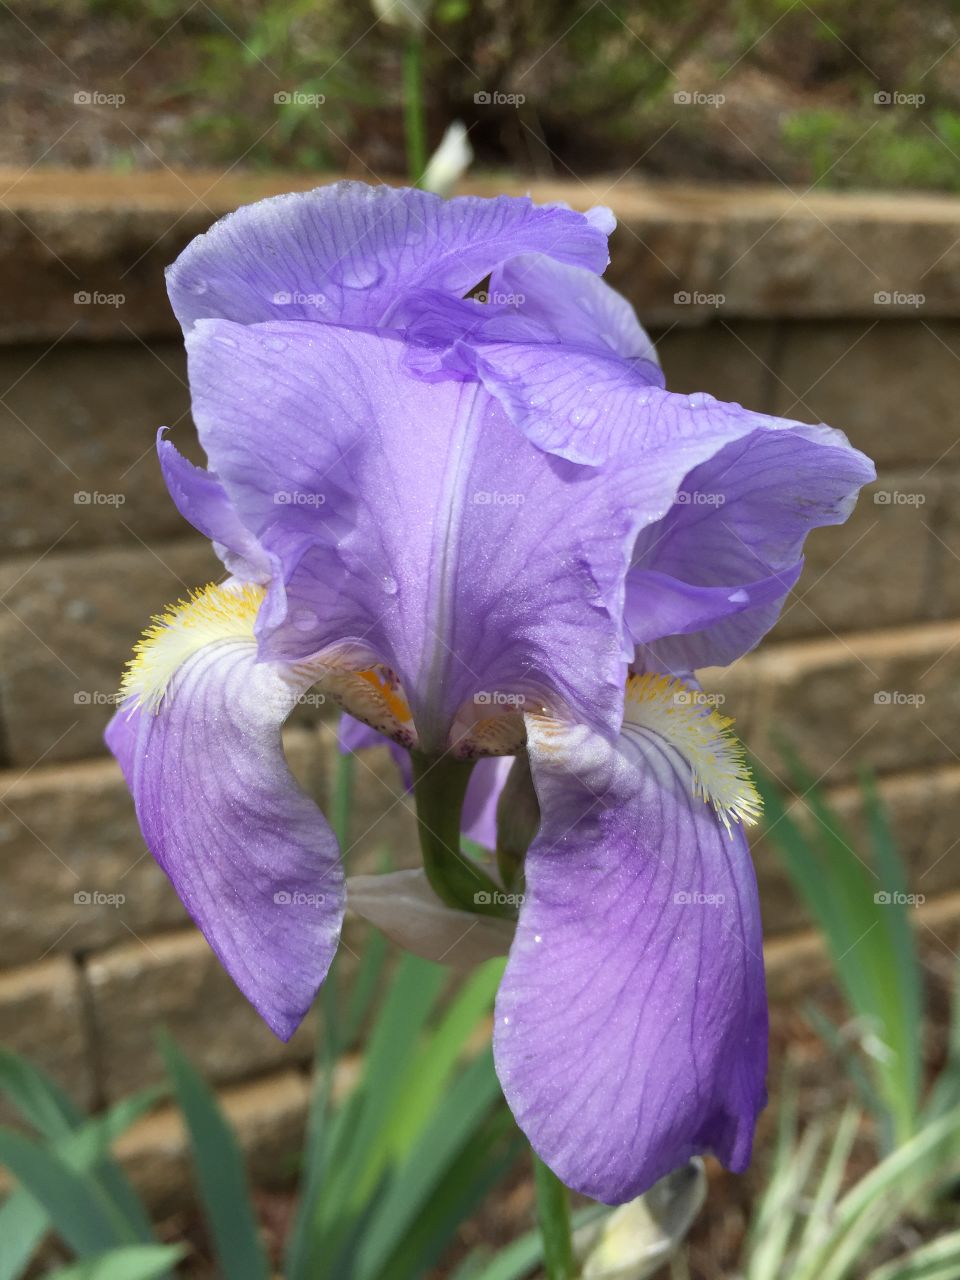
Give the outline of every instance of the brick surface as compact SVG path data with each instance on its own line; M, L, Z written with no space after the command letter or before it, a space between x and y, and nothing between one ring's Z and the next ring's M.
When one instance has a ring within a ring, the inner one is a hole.
M832 321L828 324L791 324L786 327L775 393L776 412L806 421L824 421L847 432L853 442L885 467L938 463L960 438L955 409L960 389L960 321L933 321L922 308L909 320L891 320L880 314L885 308L876 308L872 319L860 321Z
M199 534L195 539L146 547L131 539L132 547L90 555L82 551L51 554L39 559L32 554L6 562L0 569L0 692L9 764L31 766L41 759L47 763L104 753L102 734L112 710L109 700L118 688L122 667L151 615L199 584L222 577L223 569Z
M0 1044L24 1056L33 1064L47 1071L80 1106L91 1106L95 1097L94 1065L79 972L70 959L56 956L31 966L0 973ZM0 1122L7 1122L13 1115L5 1102L0 1102Z
M142 843L131 798L116 763L106 759L56 767L41 767L23 777L0 775L0 875L5 887L0 900L0 968L26 963L50 952L81 953L186 924L187 916L171 886ZM286 756L294 773L312 795L322 794L324 758L311 732L293 729L285 733Z
M670 391L689 393L706 391L720 399L740 403L757 411L770 411L773 378L771 367L776 357L777 337L775 325L746 322L721 323L717 320L698 329L672 328L662 335L653 334Z
M309 1016L287 1045L275 1037L236 988L198 931L191 929L139 939L87 958L85 972L89 985L92 1023L104 1096L114 1100L163 1075L154 1039L158 1027L165 1026L209 1081L219 1084L249 1077L280 1066L310 1058L314 1044L313 1016Z
M270 1186L291 1182L297 1167L309 1101L309 1085L306 1077L298 1071L288 1069L249 1083L220 1090L220 1101L246 1158L247 1169L257 1186ZM157 1218L195 1204L195 1174L180 1114L174 1106L166 1106L149 1115L119 1138L114 1150Z
M353 803L344 860L348 875L380 871L386 859L394 869L417 865L420 856L413 799L404 792L398 769L385 744L353 754ZM320 728L321 750L325 756L324 776L332 781L341 765L341 755L337 746L334 724L329 723Z
M770 639L807 635L827 635L870 627L898 626L934 618L943 610L937 563L939 547L930 523L940 501L940 481L933 475L916 471L883 473L876 483L864 490L850 519L843 525L814 530L805 545L805 567L800 580L788 600Z
M776 740L792 743L812 775L838 783L851 779L862 766L883 772L958 762L956 726L960 715L960 624L946 622L797 643L768 644L724 672L713 670L704 673L705 686L726 696L723 711L735 716L752 753L775 772L781 769Z
M934 608L936 616L951 617L960 616L960 465L948 471L942 466L938 469L940 490L938 508L930 525L930 531L934 541ZM960 447L949 457L960 464Z
M151 348L134 341L97 346L60 344L52 348L27 346L0 350L0 389L10 388L0 406L0 432L4 441L5 487L0 517L0 545L10 549L44 552L54 545L61 551L73 546L117 544L136 546L134 534L147 541L188 536L191 531L171 501L162 480L153 442L158 426L169 425L178 449L199 459L189 418L183 345L171 342Z

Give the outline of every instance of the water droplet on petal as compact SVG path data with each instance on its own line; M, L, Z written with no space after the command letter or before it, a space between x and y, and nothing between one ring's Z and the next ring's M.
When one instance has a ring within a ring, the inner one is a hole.
M390 575L386 575L382 580L382 586L385 593L389 595L395 595L399 589L399 585L396 579Z
M359 289L370 288L381 280L381 270L379 264L372 260L361 258L357 260L345 263L341 273L341 281L346 287Z
M270 350L279 353L286 351L287 347L287 342L282 338L274 336L268 336L264 338L264 344Z
M746 590L741 588L735 591L728 596L728 601L735 604L746 603L749 601L749 596Z
M199 278L188 282L187 287L188 291L196 296L200 296L206 293L208 289L208 284L206 280Z
M302 608L294 610L291 620L295 628L301 631L308 631L317 625L317 615L311 610Z

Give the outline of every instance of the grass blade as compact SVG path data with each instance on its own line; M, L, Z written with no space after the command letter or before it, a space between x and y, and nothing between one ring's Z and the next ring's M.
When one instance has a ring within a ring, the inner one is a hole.
M0 1089L14 1105L26 1121L44 1137L54 1140L65 1135L82 1124L85 1118L82 1112L65 1093L46 1073L11 1051L0 1048Z
M126 1247L104 1252L60 1269L51 1275L49 1280L155 1280L166 1275L188 1252L183 1246L168 1246L152 1244Z
M170 1038L165 1034L160 1037L160 1048L189 1132L199 1190L221 1272L232 1280L268 1280L269 1270L252 1209L242 1156L233 1133L227 1123L214 1094Z
M98 1185L88 1177L71 1168L61 1156L18 1133L0 1129L0 1161L45 1210L54 1229L80 1258L97 1253L118 1245L133 1243L133 1233Z

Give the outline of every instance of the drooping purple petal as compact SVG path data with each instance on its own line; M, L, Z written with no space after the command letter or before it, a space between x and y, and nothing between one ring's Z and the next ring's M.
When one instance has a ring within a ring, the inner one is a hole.
M426 749L443 749L457 709L472 705L476 695L508 690L535 704L565 702L578 717L597 725L620 726L624 659L630 656L622 632L623 579L635 531L663 512L662 468L647 456L606 469L586 469L555 458L531 444L476 381L420 382L404 368L405 344L387 335L296 322L250 326L204 321L188 339L195 416L202 443L239 516L283 569L269 591L260 635L264 657L296 661L338 646L364 661L378 660L397 673ZM676 484L686 464L670 456L663 465ZM283 618L276 592L284 589Z
M252 534L243 525L215 474L190 463L164 435L166 428L161 428L157 437L157 450L163 476L171 496L180 514L213 543L215 550L231 573L244 581L264 583L270 579L270 559Z
M175 672L158 711L119 709L107 731L107 741L120 762L133 795L144 840L234 982L279 1037L289 1039L309 1007L336 951L344 908L344 887L335 837L317 806L299 788L285 763L279 729L301 691L270 664L258 663L253 644L222 642L201 648Z
M287 194L245 206L218 221L207 233L194 239L167 272L168 289L173 308L186 332L202 318L225 318L247 325L272 319L307 320L373 326L385 324L403 292L426 285L461 296L507 258L523 252L538 252L599 273L609 261L606 240L615 223L609 210L597 207L584 215L560 204L537 206L527 197L460 197L447 201L423 191L342 181L308 192Z
M726 835L709 806L693 796L690 769L674 748L651 731L627 726L617 747L582 729L546 730L531 724L531 760L544 823L526 861L526 896L496 1008L495 1053L498 1075L518 1122L540 1155L566 1184L605 1203L627 1202L698 1152L710 1151L737 1172L748 1163L756 1115L765 1103L766 1017L759 911L754 873L741 827Z
M823 427L799 426L753 431L728 444L685 476L677 500L663 519L640 532L627 582L627 621L643 661L678 671L731 663L754 646L778 619L784 600L800 575L804 539L813 528L841 523L848 517L860 487L874 476L873 464L848 445L843 435Z

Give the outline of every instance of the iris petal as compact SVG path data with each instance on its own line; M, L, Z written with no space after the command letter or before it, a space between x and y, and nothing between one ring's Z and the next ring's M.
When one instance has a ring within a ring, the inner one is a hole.
M640 661L678 671L731 663L755 646L779 616L785 599L800 575L804 540L811 530L847 520L860 487L875 475L871 462L850 447L842 434L824 427L795 425L754 430L724 446L684 477L677 500L664 518L640 533L627 579L627 623L641 651ZM671 584L671 609L666 608L667 583Z
M692 795L691 770L679 752L653 731L627 726L616 747L584 729L550 727L530 717L530 753L544 822L526 862L526 896L496 1008L495 1057L502 1086L518 1122L542 1158L571 1187L606 1203L627 1202L696 1153L711 1151L734 1171L748 1163L756 1115L765 1103L766 1017L759 911L754 873L741 828L725 833L710 807Z
M269 592L259 632L263 657L295 662L335 647L354 651L356 662L379 661L395 673L413 713L423 750L445 749L451 725L462 708L490 709L501 690L537 705L558 700L591 724L620 726L623 690L622 585L628 554L648 489L652 505L660 493L657 467L644 457L631 468L587 469L559 460L531 444L476 381L421 382L404 365L405 343L388 335L296 322L251 326L205 321L188 338L194 411L202 444L244 524L282 567Z
M275 1033L289 1039L309 1007L336 951L344 908L343 879L335 837L319 809L298 787L285 762L279 730L302 688L274 666L257 662L253 640L211 643L193 653L172 676L159 710L120 708L107 730L107 742L118 758L133 796L144 840L228 973Z
M429 284L461 297L506 258L526 251L541 252L598 273L609 261L606 240L615 223L609 210L597 207L584 215L560 204L537 206L528 198L501 196L491 199L467 196L445 201L426 191L341 182L307 192L287 194L246 206L223 218L186 248L166 274L171 302L185 332L202 318L226 318L246 325L272 319L321 321L374 326L385 324L404 291Z
M157 437L157 450L163 476L171 496L180 514L213 543L218 554L232 574L245 581L267 582L270 572L269 557L239 518L217 477L209 471L194 465L181 455L172 443L164 438L166 428L161 428Z

